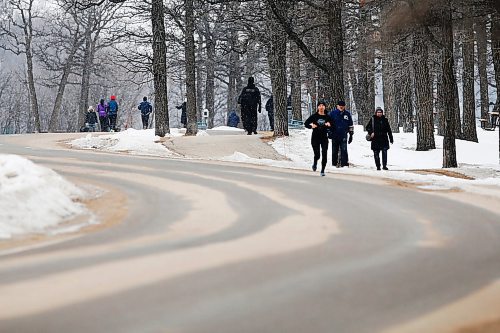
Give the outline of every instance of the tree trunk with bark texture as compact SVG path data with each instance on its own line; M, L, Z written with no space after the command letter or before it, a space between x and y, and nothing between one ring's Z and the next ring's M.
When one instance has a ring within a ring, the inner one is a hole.
M153 69L155 96L155 135L162 137L170 133L169 124L167 86L166 46L165 42L166 38L164 23L164 7L163 0L152 0L151 12L153 43Z
M215 71L216 41L214 40L214 36L209 33L208 27L208 23L206 23L206 29L207 33L206 40L206 79L205 94L206 98L205 103L208 110L209 117L208 118L208 128L214 128L215 106Z
M481 119L488 119L489 103L488 85L487 68L487 44L486 23L486 19L483 17L479 17L475 22L475 33L477 45L477 59L478 59L477 63L479 75L479 83L481 106Z
M463 133L462 139L469 141L478 142L476 128L475 105L474 80L474 41L473 20L470 11L466 10L464 14L463 23L464 32L462 49L463 63ZM467 8L469 7L465 6L463 7Z
M188 136L193 136L197 134L198 130L197 122L198 118L197 116L196 95L196 72L195 53L194 30L194 5L193 0L184 0L185 12L185 52L186 86L187 103L186 104L187 125L186 134Z
M58 90L55 101L53 109L50 118L48 132L56 132L59 128L59 122L60 114L64 93L68 80L72 68L74 64L73 62L77 51L80 45L78 32L76 32L74 38L72 47L69 53L64 66L62 75L58 86Z
M92 32L92 28L94 21L94 10L92 7L88 12L85 31L85 44L83 60L83 66L81 83L79 105L78 118L78 122L77 131L80 127L85 125L86 115L88 108L88 102L90 85L91 65L92 67L94 53L93 51Z
M294 42L290 42L291 76L291 91L292 101L293 119L302 120L302 114L301 91L301 84L300 59L300 51Z
M400 50L401 62L398 68L398 77L400 77L400 87L399 89L401 98L400 103L400 121L402 122L403 132L405 133L409 133L414 131L413 117L413 110L412 87L411 74L410 70L411 64L409 60L410 58L410 51L407 40L400 45L399 52Z
M273 13L268 11L267 16L269 29L268 32L270 36L270 48L268 54L269 63L274 105L274 116L275 120L274 129L274 136L276 137L289 135L288 129L287 98L287 83L286 60L287 38L282 26L275 22ZM282 15L286 15L287 8L285 3L277 1L277 9Z
M442 62L443 84L443 97L442 95L444 114L444 130L443 153L443 168L453 168L458 166L456 158L455 126L456 122L456 113L454 99L455 99L454 92L456 88L456 83L454 67L453 44L453 33L451 7L450 0L443 0L441 11L441 21L443 52Z
M435 148L433 117L431 82L429 74L428 61L428 51L427 42L425 39L425 31L419 26L414 28L413 43L413 69L415 85L416 110L417 130L417 151L426 151Z

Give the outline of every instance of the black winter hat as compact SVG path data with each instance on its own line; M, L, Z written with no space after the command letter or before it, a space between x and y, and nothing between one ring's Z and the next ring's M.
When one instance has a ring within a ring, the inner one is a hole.
M345 106L346 105L345 101L341 100L340 99L337 103L337 105L341 106Z
M321 104L325 106L326 108L327 106L327 105L325 101L323 100L319 100L317 104L317 106L321 105Z
M249 77L248 80L248 84L250 85L254 84L254 78L253 77Z

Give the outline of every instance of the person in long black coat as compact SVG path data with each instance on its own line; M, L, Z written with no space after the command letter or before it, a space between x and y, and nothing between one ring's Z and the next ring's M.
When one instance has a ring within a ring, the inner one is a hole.
M261 113L262 105L261 99L261 95L259 89L255 85L254 78L249 76L248 81L248 85L244 87L241 93L238 98L238 102L241 106L241 116L243 124L244 129L246 130L248 135L257 134L257 112Z
M371 148L374 153L374 158L377 170L381 170L380 156L380 152L382 152L382 167L384 170L388 170L387 165L387 151L390 147L389 146L389 142L393 145L393 137L389 122L383 113L383 108L377 107L375 114L371 117L370 122L366 125L366 129L372 138L371 143Z

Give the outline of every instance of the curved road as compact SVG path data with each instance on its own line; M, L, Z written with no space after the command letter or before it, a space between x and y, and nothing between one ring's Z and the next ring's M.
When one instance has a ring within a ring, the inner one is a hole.
M58 136L0 137L0 152L19 154L51 168L80 185L90 182L109 191L94 203L99 215L111 220L123 217L123 221L95 231L63 237L54 242L0 255L0 332L359 332L383 332L405 324L455 302L496 281L500 275L500 229L499 216L485 210L438 196L393 186L344 180L341 175L318 176L309 172L132 156L55 148L45 143ZM449 328L461 318L448 318ZM442 331L428 326L425 332ZM48 148L32 148L37 143Z

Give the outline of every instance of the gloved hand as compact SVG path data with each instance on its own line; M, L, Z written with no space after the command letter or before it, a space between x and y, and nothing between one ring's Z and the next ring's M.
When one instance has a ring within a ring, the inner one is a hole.
M261 113L262 111L260 108L258 112Z
M353 138L353 134L351 134L349 135L348 144L352 143Z
M394 143L393 139L391 139L390 142L392 145Z

